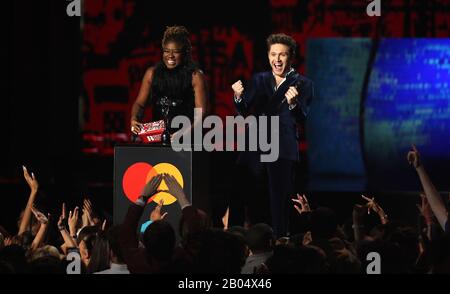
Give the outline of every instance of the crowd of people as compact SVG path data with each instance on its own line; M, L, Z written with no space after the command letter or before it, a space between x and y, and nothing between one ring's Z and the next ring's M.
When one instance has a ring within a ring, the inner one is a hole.
M30 189L29 200L19 218L17 232L8 232L1 227L0 242L0 273L46 273L63 274L73 272L72 261L68 256L74 251L80 258L79 272L87 274L186 273L244 274L313 273L365 273L368 265L367 257L370 252L379 253L381 260L381 273L450 273L450 235L447 204L433 185L421 161L419 151L414 147L407 155L407 160L416 170L423 188L418 209L424 224L419 230L415 227L406 226L397 220L390 219L386 211L373 197L362 196L363 204L354 204L351 224L338 224L335 211L326 207L310 207L306 195L298 195L292 199L292 204L297 211L303 227L299 234L276 238L273 229L268 224L258 223L245 227L213 228L208 214L190 203L183 190L174 177L168 174L158 174L147 183L137 201L130 206L122 223L112 226L100 217L89 199L85 199L80 207L67 209L65 203L61 204L61 214L56 217L43 213L35 205L39 192L39 183L35 175L23 167L23 175ZM152 210L149 224L143 231L138 224L151 196L158 192L158 187L163 180L166 184L169 192L176 198L182 212L178 228L164 221L164 207L162 202ZM379 216L379 224L369 230L365 225L365 218L370 212ZM50 230L59 232L56 238L51 238ZM180 237L177 242L176 229Z

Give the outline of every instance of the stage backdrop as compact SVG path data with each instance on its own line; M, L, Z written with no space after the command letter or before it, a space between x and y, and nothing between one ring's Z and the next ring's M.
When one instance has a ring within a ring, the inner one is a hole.
M295 0L237 1L170 1L164 2L122 0L84 1L83 32L83 86L80 104L80 127L83 133L85 153L112 156L114 143L129 141L130 110L138 92L143 74L147 68L159 60L162 34L167 25L184 25L190 30L194 57L207 75L212 103L212 112L221 116L235 115L231 99L230 84L239 79L248 80L253 72L267 69L265 38L272 32L282 32L292 35L299 45L295 68L315 81L317 98L314 102L307 125L300 128L303 133L300 144L303 161L307 165L308 189L343 190L360 190L369 185L383 189L415 190L419 187L409 184L414 174L404 166L405 152L411 143L416 143L423 152L441 189L450 189L449 181L440 181L439 175L450 175L448 143L441 135L448 129L448 90L444 81L448 74L448 41L439 38L448 37L450 32L450 4L446 1L398 0L382 1L382 17L368 17L365 10L369 1ZM445 140L441 148L431 146L437 141ZM395 164L402 165L400 174L391 166ZM408 38L397 42L388 38ZM399 180L394 180L391 174L398 175ZM417 71L421 78L411 74ZM151 120L148 110L146 120ZM433 38L423 40L413 38Z

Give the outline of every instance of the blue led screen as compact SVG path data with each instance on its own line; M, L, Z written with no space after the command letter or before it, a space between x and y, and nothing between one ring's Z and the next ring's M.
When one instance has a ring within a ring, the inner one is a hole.
M412 143L416 144L422 154L424 162L439 190L450 189L450 73L450 39L383 39L377 43L370 39L359 39L329 38L327 39L313 39L308 42L307 52L306 75L314 81L315 89L315 99L311 106L311 111L306 123L306 135L308 146L307 154L309 173L309 189L316 190L352 191L369 189L392 190L418 190L420 186L417 176L406 162L406 154Z

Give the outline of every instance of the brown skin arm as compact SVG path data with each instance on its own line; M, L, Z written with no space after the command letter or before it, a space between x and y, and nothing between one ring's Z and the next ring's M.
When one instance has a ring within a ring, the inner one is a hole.
M416 170L418 174L428 202L430 206L432 211L436 217L443 230L445 230L445 225L448 219L447 211L445 206L439 193L432 182L422 164L421 166L417 167Z
M445 230L445 225L448 219L448 213L446 208L439 193L432 182L429 176L424 167L421 163L421 158L420 154L415 145L412 145L412 150L408 152L407 157L408 162L413 165L416 170L422 185L427 200L433 213L436 217L443 230Z
M207 115L208 109L208 99L209 101L208 93L207 84L205 76L202 71L198 70L193 73L192 78L192 84L195 94L195 106L196 108L200 108L202 109L203 115Z
M153 77L154 67L150 67L146 72L142 80L142 83L140 88L139 93L132 107L131 114L131 128L135 127L133 133L137 134L140 130L142 122L138 121L142 118L139 117L145 108L148 99L151 93L151 86Z
M39 186L39 184L34 175L34 173L30 174L25 166L23 166L23 171L24 177L27 183L31 190L30 193L28 201L26 206L24 212L22 219L20 223L18 235L22 234L23 233L29 229L29 227L31 220L32 216L32 212L31 208L33 207Z

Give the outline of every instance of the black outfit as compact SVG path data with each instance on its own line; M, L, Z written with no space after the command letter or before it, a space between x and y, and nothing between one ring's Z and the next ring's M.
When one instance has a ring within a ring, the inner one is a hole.
M297 126L298 122L305 118L311 101L313 97L313 85L312 81L292 70L286 76L286 80L275 90L276 83L272 72L262 72L254 75L249 86L245 86L245 91L240 101L234 100L238 113L244 116L251 115L260 116L279 116L279 158L274 162L260 162L260 152L249 152L245 151L240 154L238 160L238 165L252 174L248 182L245 176L245 185L254 191L244 191L250 198L248 205L248 214L252 223L259 222L267 222L267 215L264 211L264 203L261 207L261 194L265 190L269 192L270 198L271 224L277 237L286 236L288 229L288 212L290 196L294 195L294 188L296 163L299 159ZM235 195L237 199L231 200L229 220L230 225L242 225L243 195ZM296 86L300 94L297 98L297 105L290 110L284 96L290 86ZM268 187L263 187L266 182Z
M169 125L172 118L178 115L183 115L189 117L192 123L194 117L195 99L194 90L192 86L192 75L196 69L194 65L183 64L173 69L168 70L163 62L159 62L155 67L151 88L152 97L151 98L153 111L152 116L153 121L164 119L162 111L161 101L167 98L176 103L176 105L170 107L169 116ZM171 130L172 134L175 130Z

